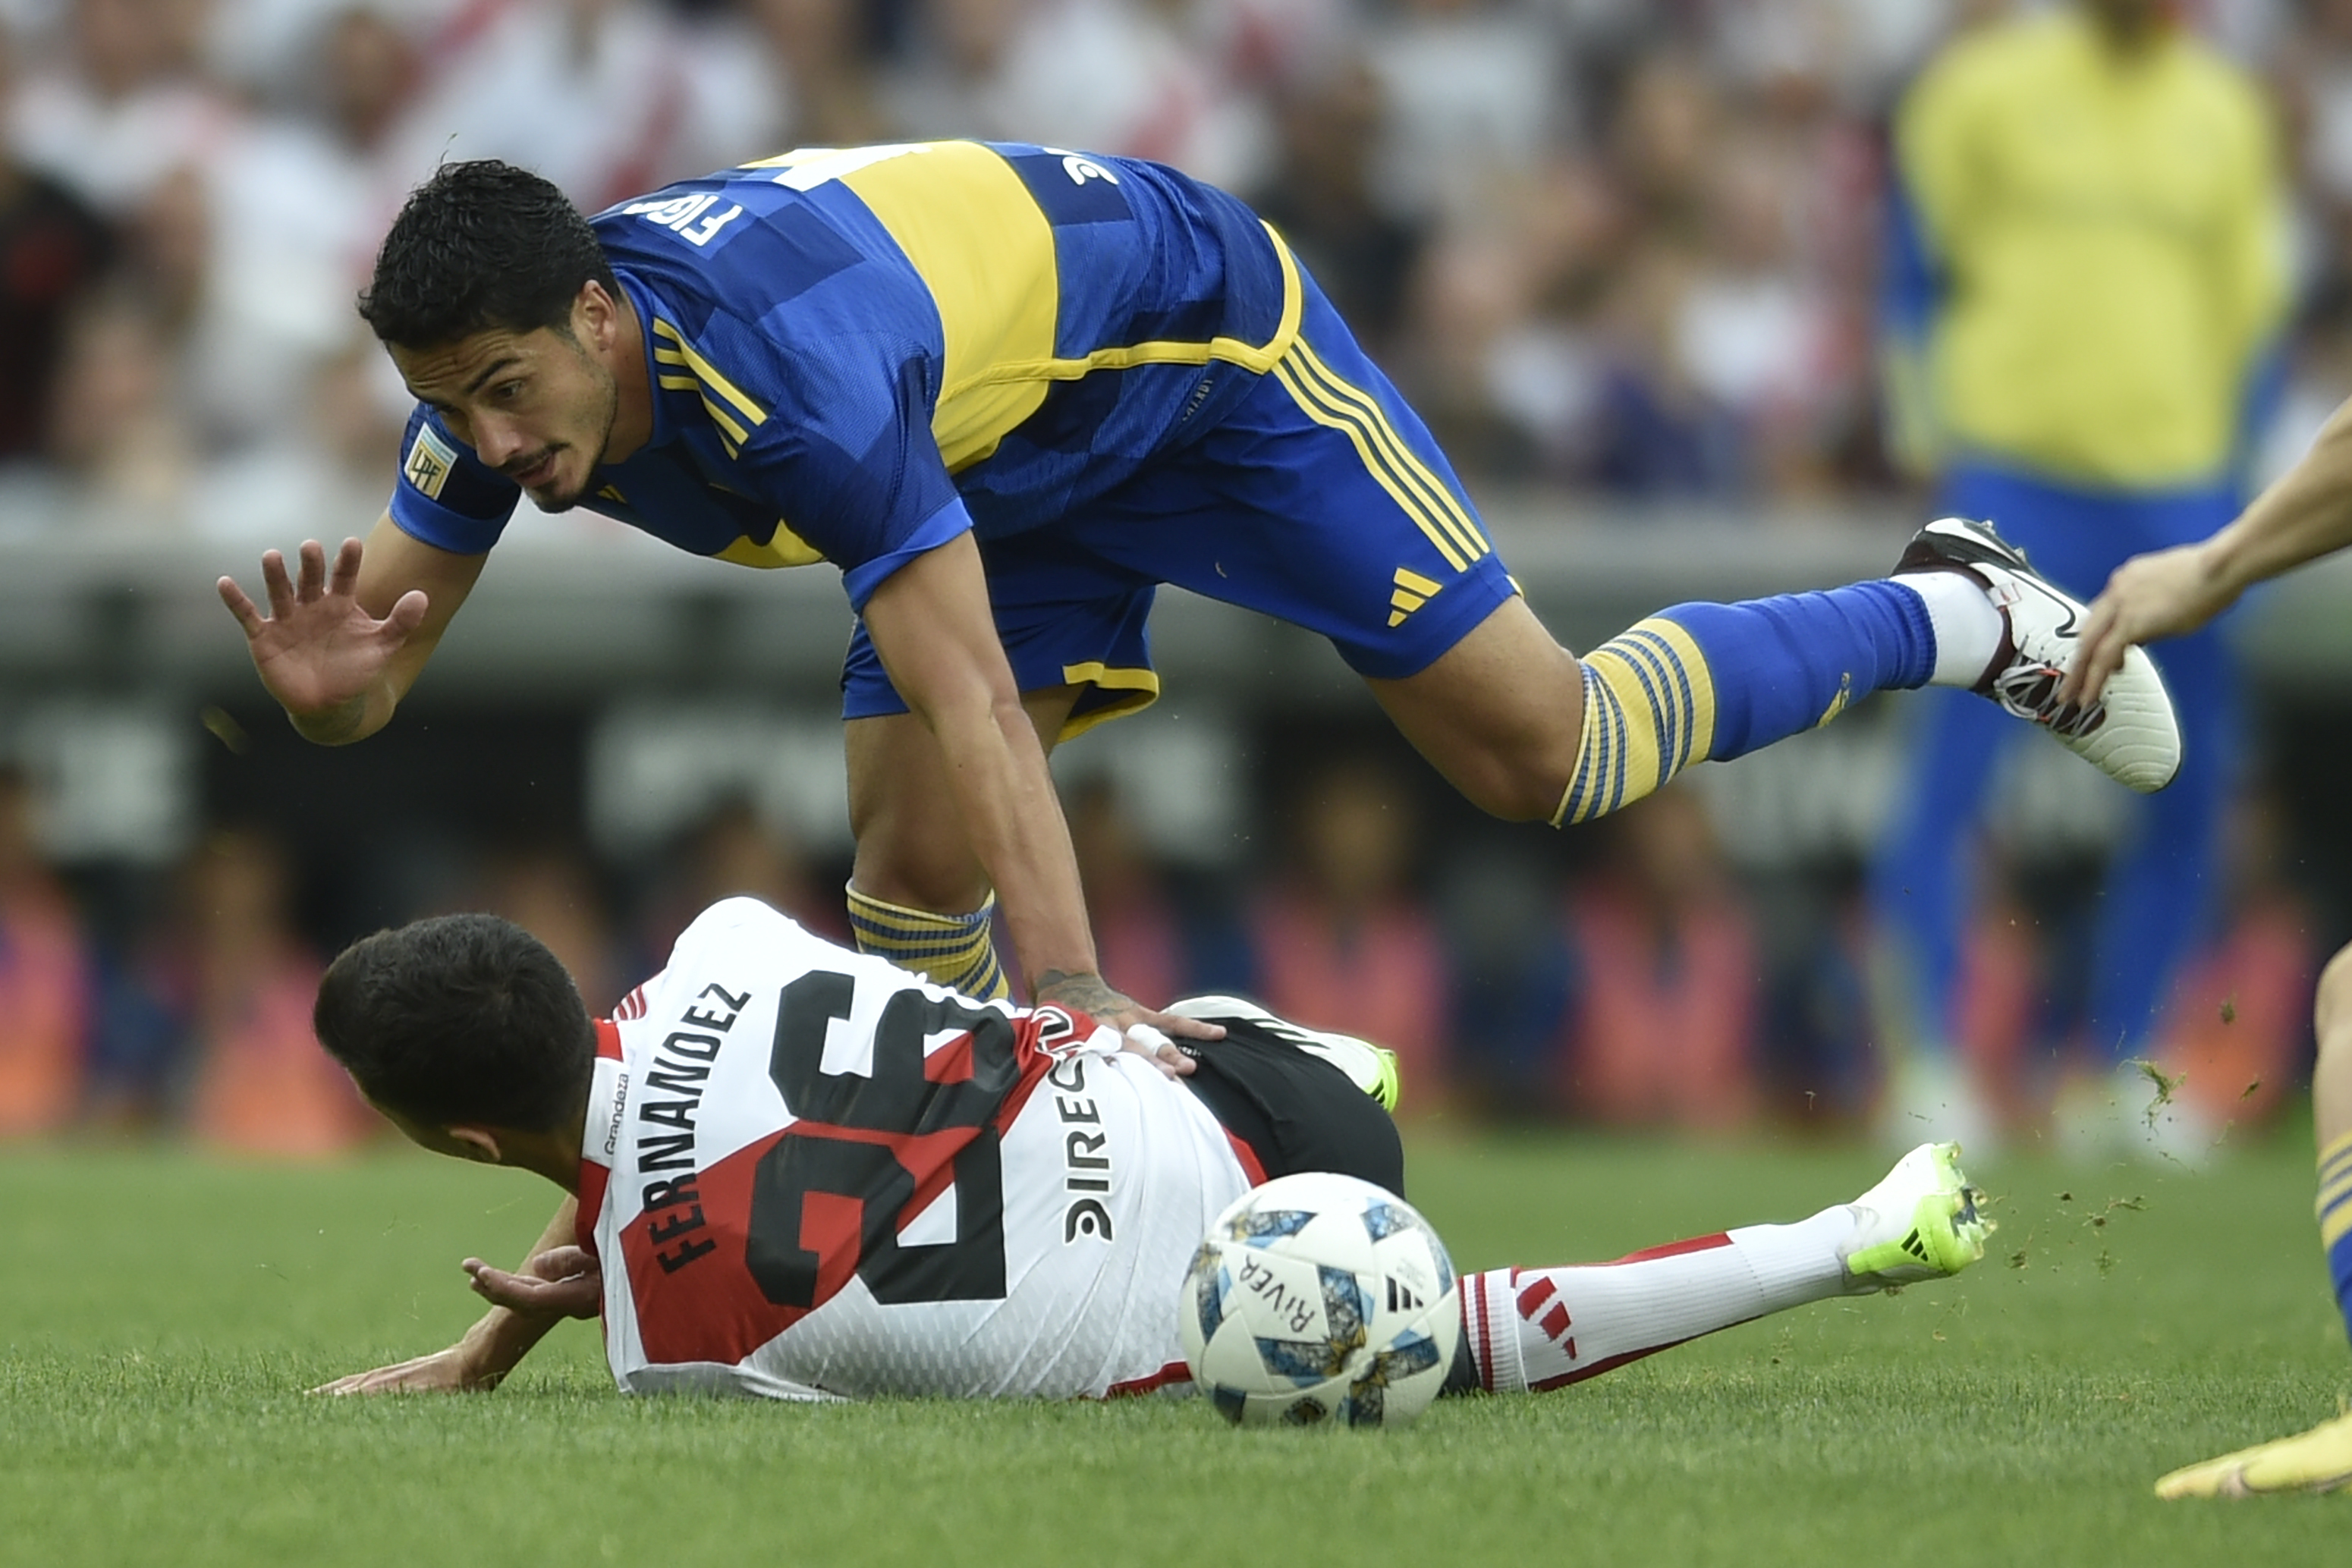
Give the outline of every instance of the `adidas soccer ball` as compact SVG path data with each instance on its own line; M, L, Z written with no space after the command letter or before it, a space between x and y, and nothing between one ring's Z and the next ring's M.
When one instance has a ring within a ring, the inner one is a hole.
M1337 1174L1304 1173L1270 1181L1246 1195L1217 1218L1189 1269L1179 1304L1181 1339L1196 1384L1228 1419L1241 1425L1335 1423L1363 1427L1397 1426L1412 1420L1435 1398L1452 1364L1460 1329L1454 1272L1440 1238L1411 1206L1373 1184Z

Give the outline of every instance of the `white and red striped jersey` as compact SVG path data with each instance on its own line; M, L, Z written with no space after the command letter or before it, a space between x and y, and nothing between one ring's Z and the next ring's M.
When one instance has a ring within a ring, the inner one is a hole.
M1183 1379L1175 1300L1187 1263L1213 1218L1250 1185L1227 1134L1192 1094L1083 1015L977 1002L819 938L755 899L716 904L680 935L667 967L598 1027L599 1053L583 1145L579 1239L603 1260L606 1355L623 1392L693 1388L804 1399L882 1395L1099 1396Z

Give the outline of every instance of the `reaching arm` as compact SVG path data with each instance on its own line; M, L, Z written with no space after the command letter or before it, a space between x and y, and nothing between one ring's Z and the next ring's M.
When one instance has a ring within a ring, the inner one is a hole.
M601 1275L593 1260L574 1244L577 1200L567 1196L516 1275L490 1268L473 1258L464 1263L478 1293L495 1303L453 1346L413 1360L345 1376L311 1391L332 1395L409 1392L486 1392L495 1388L549 1332L566 1316L593 1316L601 1303Z
M480 573L486 556L454 554L419 541L400 529L388 514L380 519L365 546L347 538L330 565L320 543L306 540L300 549L299 576L290 578L283 557L274 549L263 556L267 616L231 577L219 580L220 597L243 627L262 683L306 738L323 745L344 745L373 734L388 722Z
M1194 1064L1166 1038L1222 1039L1223 1027L1141 1008L1100 977L1069 835L1038 739L995 629L977 546L968 532L909 561L877 586L862 612L867 630L894 686L935 736L947 760L954 805L1005 912L1017 957L1035 999L1070 1006L1124 1030L1151 1026L1129 1036L1129 1048L1151 1058L1171 1076L1190 1075Z
M2197 630L2231 606L2248 587L2352 544L2352 402L2336 410L2304 457L2228 526L2199 543L2135 557L2119 567L2090 610L2074 663L2060 693L2061 701L2079 706L2095 700L2130 646Z
M901 567L877 588L864 609L866 625L894 686L935 736L948 761L953 800L976 855L996 888L1024 977L1040 988L1050 976L1094 977L1097 965L1069 837L1045 762L995 629L976 543L966 532ZM1092 1011L1087 1001L1073 995L1064 999Z

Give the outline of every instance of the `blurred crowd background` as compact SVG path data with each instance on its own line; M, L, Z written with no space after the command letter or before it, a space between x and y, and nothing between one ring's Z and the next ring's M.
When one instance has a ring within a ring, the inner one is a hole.
M1880 337L1893 110L1935 52L2011 9L1986 0L0 0L0 539L182 533L273 544L362 528L381 507L408 401L351 305L405 191L444 157L500 156L546 172L590 211L677 177L796 146L975 134L1160 158L1242 193L1278 224L1472 484L1558 497L1559 528L1639 525L1656 503L1704 502L1736 518L1912 515L1927 494L1887 430ZM1685 787L1573 839L1480 827L1391 740L1342 724L1320 735L1244 718L1253 845L1243 856L1168 856L1110 773L1073 779L1068 802L1109 977L1140 997L1227 988L1404 1049L1412 1115L1717 1129L1764 1120L1835 1132L1869 1117L1881 1078L1855 853L1763 869L1723 842L1724 790ZM625 857L593 844L581 804L487 816L455 796L438 848L341 859L236 784L221 752L167 866L79 853L48 829L38 768L0 768L0 1134L173 1127L222 1146L306 1155L366 1141L374 1124L309 1040L308 997L324 954L362 929L444 906L499 909L550 941L601 1009L656 965L670 936L708 898L750 890L836 934L846 858L750 796L717 798L655 852ZM2175 9L2265 90L2290 182L2293 309L2263 418L2243 444L2250 483L2288 463L2352 383L2352 5L2341 0L2204 0ZM2232 820L2222 917L2174 981L2160 1040L2215 1121L2258 1122L2303 1070L2315 968L2338 923L2332 894L2299 875L2292 800L2250 789ZM1959 1044L2012 1129L2033 1127L2075 1044L2093 841L2059 855L1992 852L1967 955Z

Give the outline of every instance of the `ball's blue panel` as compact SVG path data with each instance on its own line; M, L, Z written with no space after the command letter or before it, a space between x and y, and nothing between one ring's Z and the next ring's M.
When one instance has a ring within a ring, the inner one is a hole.
M1213 1339L1223 1319L1225 1297L1231 1287L1231 1275L1216 1259L1212 1249L1204 1245L1192 1270L1195 1279L1195 1307L1203 1347Z
M1222 1385L1213 1385L1208 1391L1213 1406L1230 1422L1238 1425L1243 1419L1247 1397L1243 1391Z
M1423 1334L1402 1335L1376 1355L1373 1375L1385 1384L1435 1366L1439 1359L1439 1349L1433 1336Z
M1339 1354L1364 1343L1368 1324L1373 1312L1373 1304L1357 1275L1350 1270L1318 1265L1329 1341Z
M1260 1337L1255 1340L1260 1361L1270 1378L1287 1378L1298 1386L1309 1386L1334 1376L1344 1364L1346 1352L1327 1341L1290 1341Z
M1312 1210L1270 1209L1266 1210L1246 1210L1235 1217L1230 1228L1232 1239L1260 1246L1299 1233L1317 1217Z
M1360 1218L1370 1238L1376 1241L1407 1229L1415 1228L1418 1222L1410 1210L1391 1203L1373 1201L1363 1209Z
M1384 1424L1386 1383L1381 1378L1377 1367L1351 1385L1341 1409L1344 1418L1349 1427L1378 1427Z

